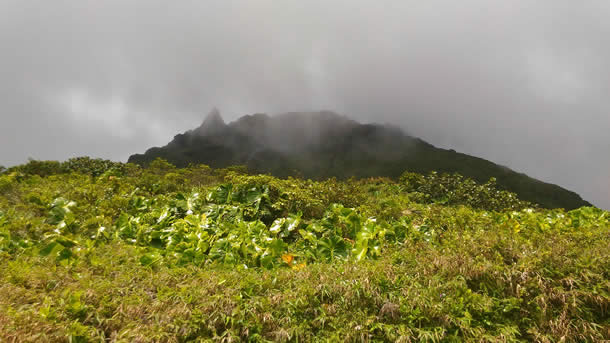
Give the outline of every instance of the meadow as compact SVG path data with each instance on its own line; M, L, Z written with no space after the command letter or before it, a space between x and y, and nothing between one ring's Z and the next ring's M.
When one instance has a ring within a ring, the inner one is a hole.
M146 167L83 157L64 161L34 161L2 171L0 175L0 341L5 342L308 342L312 341L365 342L598 342L610 339L610 213L591 206L570 210L541 208L495 186L495 179L483 184L457 175L404 173L399 179L379 178L316 181L251 174L243 167L215 169L202 165L178 168L160 159Z

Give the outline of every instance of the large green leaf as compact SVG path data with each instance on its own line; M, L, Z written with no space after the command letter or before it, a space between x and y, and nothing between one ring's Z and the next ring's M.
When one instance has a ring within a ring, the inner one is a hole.
M231 200L231 193L233 188L233 184L224 184L219 186L207 194L207 201L219 204L225 204Z

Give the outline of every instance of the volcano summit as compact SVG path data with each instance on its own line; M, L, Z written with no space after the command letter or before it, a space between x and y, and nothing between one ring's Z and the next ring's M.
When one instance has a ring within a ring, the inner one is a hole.
M157 158L162 158L181 168L190 164L205 164L215 168L220 168L235 165L244 165L254 172L269 173L279 177L298 176L315 179L383 176L395 178L408 171L426 174L432 171L443 173L457 173L483 183L494 176L501 188L514 192L522 199L550 208L559 207L569 209L590 205L577 194L555 185L540 181L484 159L436 147L420 139L407 134L397 127L378 124L362 124L331 111L311 112L291 112L272 116L261 114L246 115L226 125L217 109L213 109L198 128L177 135L165 146L148 149L145 153L132 155L129 162L145 165Z

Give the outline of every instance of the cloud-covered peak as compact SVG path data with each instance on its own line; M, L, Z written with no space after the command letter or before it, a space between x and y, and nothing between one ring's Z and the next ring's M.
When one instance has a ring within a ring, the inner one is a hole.
M208 114L201 125L194 131L200 135L206 135L219 133L223 131L226 127L225 122L222 117L219 110L217 108L213 108Z

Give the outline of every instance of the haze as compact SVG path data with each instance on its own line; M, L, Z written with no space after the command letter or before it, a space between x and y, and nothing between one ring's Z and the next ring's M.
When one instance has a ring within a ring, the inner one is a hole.
M129 155L167 143L175 134L197 127L211 108L217 105L226 121L255 112L278 113L289 111L332 110L363 122L392 123L433 144L482 157L574 191L599 206L610 210L610 43L610 3L606 1L405 1L242 0L201 1L109 0L45 1L0 0L0 165L7 166L25 162L27 158L60 160L85 155L125 161Z

